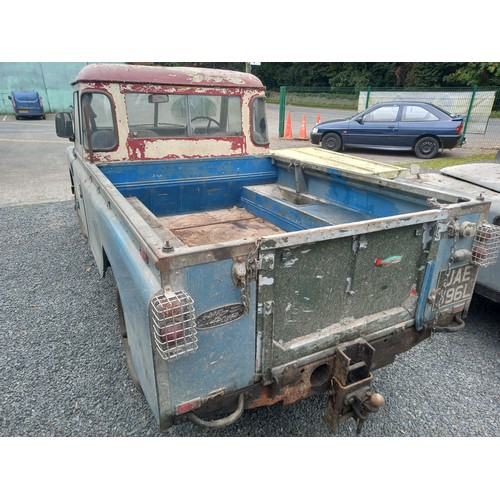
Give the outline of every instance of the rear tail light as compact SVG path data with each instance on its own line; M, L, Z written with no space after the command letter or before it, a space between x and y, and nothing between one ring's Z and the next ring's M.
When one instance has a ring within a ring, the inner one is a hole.
M461 134L463 130L464 126L463 123L461 123L456 127L455 132L457 134Z
M472 250L472 255L471 262L481 267L486 267L496 263L499 255L500 245L500 227L492 224L483 224L477 229L473 243Z
M157 349L161 357L166 360L172 360L190 352L194 352L197 348L197 343L195 319L194 302L192 298L184 291L172 291L167 288L164 293L158 295L153 298L150 304L150 316L152 332Z

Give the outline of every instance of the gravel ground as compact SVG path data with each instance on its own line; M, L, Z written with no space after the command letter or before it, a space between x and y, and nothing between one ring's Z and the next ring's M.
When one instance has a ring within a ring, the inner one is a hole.
M160 433L145 400L129 378L118 328L114 280L111 272L104 280L100 279L88 245L80 233L71 201L0 208L0 273L2 285L0 293L0 436L304 436L353 436L354 423L344 422L336 434L331 434L322 422L326 401L325 396L316 397L288 408L272 407L246 411L240 420L230 427L214 431L205 431L187 423L176 427L168 434ZM500 433L499 409L500 305L475 297L464 332L451 334L440 333L399 357L394 364L375 372L375 388L386 397L386 406L364 426L363 436L457 436L498 437Z

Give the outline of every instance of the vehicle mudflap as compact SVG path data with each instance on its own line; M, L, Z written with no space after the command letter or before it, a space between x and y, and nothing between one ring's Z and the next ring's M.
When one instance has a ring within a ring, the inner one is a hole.
M370 372L375 349L363 338L338 346L335 356L333 367L333 376L331 380L331 389L324 421L332 431L336 432L339 423L349 418L353 418L357 424L356 434L360 434L364 423L371 413L377 412L385 402L383 396L373 391L371 387L373 377Z

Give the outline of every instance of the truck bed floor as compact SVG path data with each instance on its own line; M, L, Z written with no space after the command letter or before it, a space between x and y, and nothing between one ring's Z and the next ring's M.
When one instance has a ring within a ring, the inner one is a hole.
M212 244L239 239L254 238L283 232L283 230L260 217L256 217L243 208L233 207L234 208L172 216L157 217L161 225L169 230L186 245L193 246Z

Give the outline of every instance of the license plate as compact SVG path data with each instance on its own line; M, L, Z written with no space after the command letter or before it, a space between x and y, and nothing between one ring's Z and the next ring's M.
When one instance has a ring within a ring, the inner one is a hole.
M438 282L438 290L440 290L441 301L437 300L433 306L436 307L436 302L440 302L439 306L441 309L452 304L469 300L472 296L475 284L478 267L474 265L466 265L455 268L451 268L447 277L448 270L444 270L440 272Z
M27 110L21 109L23 110L19 110L19 113L29 113L29 110Z

